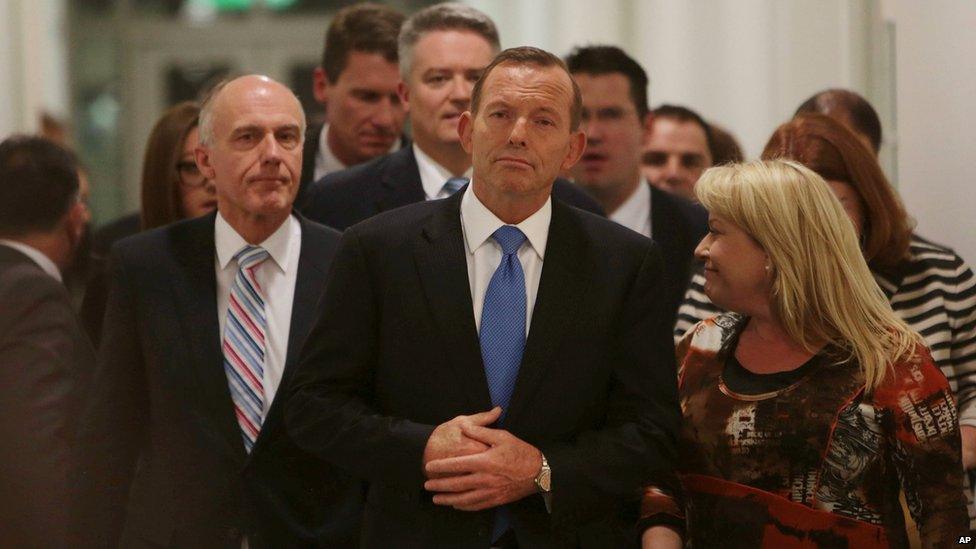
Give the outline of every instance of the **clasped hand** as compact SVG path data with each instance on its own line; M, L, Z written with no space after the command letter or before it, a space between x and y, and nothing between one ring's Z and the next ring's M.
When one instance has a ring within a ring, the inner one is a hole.
M541 468L542 454L538 449L506 431L487 427L500 418L501 408L496 407L489 411L467 416L460 416L438 426L431 435L424 450L425 489L434 493L433 503L467 511L479 511L519 500L535 492L534 480Z

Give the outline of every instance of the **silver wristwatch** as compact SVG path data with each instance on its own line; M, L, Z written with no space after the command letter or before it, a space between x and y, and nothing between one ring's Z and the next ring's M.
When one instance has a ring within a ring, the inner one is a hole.
M546 494L551 493L551 470L546 457L542 454L542 463L540 471L534 480L536 486L539 492Z

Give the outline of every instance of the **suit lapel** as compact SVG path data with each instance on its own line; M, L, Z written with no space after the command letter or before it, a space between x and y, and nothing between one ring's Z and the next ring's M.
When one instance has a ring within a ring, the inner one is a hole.
M377 211L382 212L418 202L423 202L426 198L421 181L419 169L412 146L407 146L388 156L388 160L385 164L381 177L381 190L376 202Z
M650 210L651 234L654 241L663 248L669 248L675 241L678 221L673 214L673 208L669 207L668 202L670 197L666 196L665 192L651 186L651 206Z
M506 426L514 425L529 406L538 387L552 364L556 349L561 342L567 328L575 322L581 300L589 279L587 251L582 245L585 241L578 228L573 224L567 207L554 200L552 204L552 218L540 282L527 341L515 388L506 417Z
M187 367L191 368L197 380L203 408L212 424L229 445L229 449L236 458L243 461L245 454L239 426L236 419L224 369L220 341L216 293L214 226L215 214L187 224L187 230L176 235L179 240L173 244L186 253L179 258L186 274L186 284L173 284L181 312L180 319L189 349Z
M250 455L255 455L265 439L270 438L264 433L273 433L281 421L283 402L286 396L288 383L296 368L294 363L298 360L302 345L315 317L315 313L326 279L328 268L325 259L327 252L321 248L325 243L311 233L308 220L295 213L302 227L302 233L296 283L294 293L285 364L275 397L264 421L256 443Z
M420 279L435 326L443 341L442 352L450 360L473 411L483 411L492 408L475 325L460 217L460 204L462 192L444 200L416 242L414 252Z

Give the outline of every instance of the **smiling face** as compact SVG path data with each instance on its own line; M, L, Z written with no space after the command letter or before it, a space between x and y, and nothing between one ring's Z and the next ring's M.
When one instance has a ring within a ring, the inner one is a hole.
M695 255L697 259L704 262L705 293L713 303L724 309L745 314L753 314L768 308L772 275L765 267L769 264L767 254L751 236L735 224L721 217L709 214L709 232L696 248Z
M326 105L329 123L328 145L337 158L349 167L387 153L400 137L405 119L405 110L397 93L397 86L400 80L397 63L388 61L381 54L357 51L352 51L348 54L346 66L333 83L321 68L316 69L314 76L314 87L316 99Z
M583 132L571 130L572 85L569 76L559 66L543 67L502 63L493 69L483 84L481 103L477 113L465 112L459 126L463 148L472 155L474 171L473 183L477 196L490 208L486 196L523 199L541 207L550 193L551 187L560 171L570 168L579 158L585 145Z
M419 39L413 49L413 60L408 77L402 88L403 97L407 103L414 139L422 149L429 150L439 145L459 143L458 121L462 113L469 109L472 90L485 67L490 63L495 53L488 41L474 32L453 30L427 32Z
M599 74L578 73L574 75L581 89L583 102L582 128L586 135L587 145L581 160L571 171L575 181L597 195L614 194L632 189L639 178L641 147L647 136L648 126L640 118L630 92L630 83L622 73Z
M197 149L197 163L204 175L213 180L216 188L218 210L235 229L238 222L283 220L289 214L297 192L302 160L302 113L300 104L287 88L265 77L245 76L228 83L213 100L213 143L203 144Z

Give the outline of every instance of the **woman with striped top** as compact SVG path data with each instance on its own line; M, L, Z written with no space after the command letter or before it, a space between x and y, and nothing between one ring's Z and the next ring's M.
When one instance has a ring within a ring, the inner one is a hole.
M819 114L802 114L777 129L761 154L764 159L789 158L804 164L825 179L838 197L854 224L860 238L861 248L875 279L887 297L895 313L922 336L936 363L948 379L957 401L961 428L964 465L968 471L976 467L976 281L970 268L950 249L930 242L911 232L911 221L894 191L888 183L873 154L846 128L835 120ZM704 276L699 272L694 276L678 313L675 335L677 341L697 322L721 312L703 292ZM970 502L970 519L975 528L976 522ZM972 499L971 486L966 495Z

